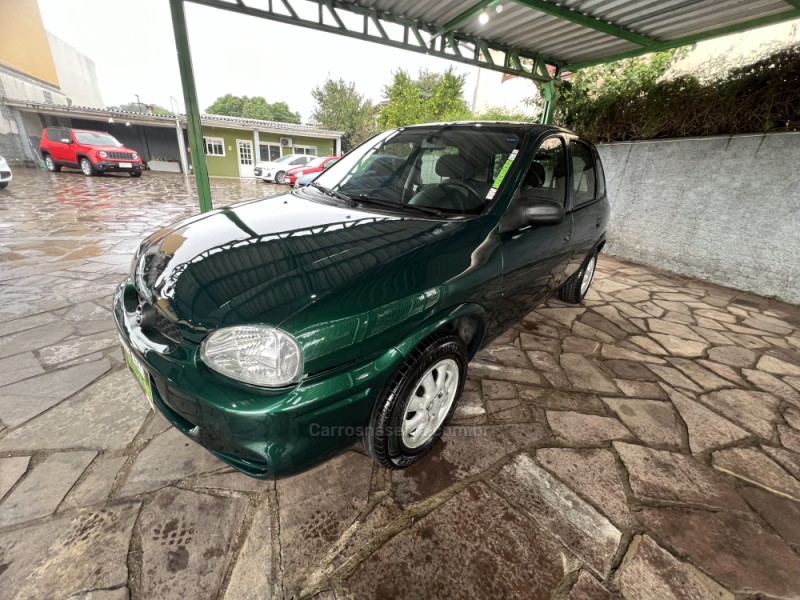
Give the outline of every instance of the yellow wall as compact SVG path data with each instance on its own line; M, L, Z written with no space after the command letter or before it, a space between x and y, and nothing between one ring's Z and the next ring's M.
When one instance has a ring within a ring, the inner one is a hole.
M47 36L42 21L37 0L15 0L2 2L2 11L0 11L0 63L34 78L58 87L59 83Z

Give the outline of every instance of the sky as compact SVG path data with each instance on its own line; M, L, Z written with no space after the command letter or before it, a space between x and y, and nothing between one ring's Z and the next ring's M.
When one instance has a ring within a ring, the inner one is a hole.
M414 73L421 68L442 72L450 65L473 81L477 69L445 60L294 26L269 21L187 3L186 16L199 101L203 111L218 97L225 94L263 96L268 102L285 101L307 121L313 109L311 90L329 76L355 82L357 90L373 101L381 100L383 87L391 82L392 72L402 67ZM45 28L94 60L105 105L135 102L137 93L142 101L170 108L170 95L178 100L183 110L183 100L168 2L164 0L38 0ZM468 82L464 93L470 101L474 84Z

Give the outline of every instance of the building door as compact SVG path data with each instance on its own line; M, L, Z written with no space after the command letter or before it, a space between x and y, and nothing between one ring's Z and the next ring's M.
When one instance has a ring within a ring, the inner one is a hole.
M240 177L246 177L250 178L254 177L254 161L253 142L250 140L237 140L237 152L239 167Z

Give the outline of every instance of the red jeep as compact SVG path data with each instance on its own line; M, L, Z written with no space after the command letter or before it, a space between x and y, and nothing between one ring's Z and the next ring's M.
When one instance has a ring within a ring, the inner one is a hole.
M127 172L133 177L140 177L142 173L143 163L138 153L125 147L112 136L105 132L74 129L59 127L51 127L43 130L40 145L40 150L48 171L59 172L62 166L78 168L87 176L108 172L123 171Z

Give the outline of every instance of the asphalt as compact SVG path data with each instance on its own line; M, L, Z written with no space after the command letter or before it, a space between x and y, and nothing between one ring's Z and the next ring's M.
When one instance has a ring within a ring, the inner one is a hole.
M526 316L475 357L453 425L433 453L408 470L389 472L375 465L356 447L312 471L276 482L254 480L233 471L151 413L138 386L123 364L109 309L112 291L128 272L131 252L147 233L196 211L192 182L178 175L84 177L79 173L16 169L13 183L0 193L0 595L4 598L65 598L89 600L299 598L630 598L800 598L800 308L602 255L593 287L580 308L552 301ZM283 189L258 182L220 179L211 183L217 204L279 193Z

